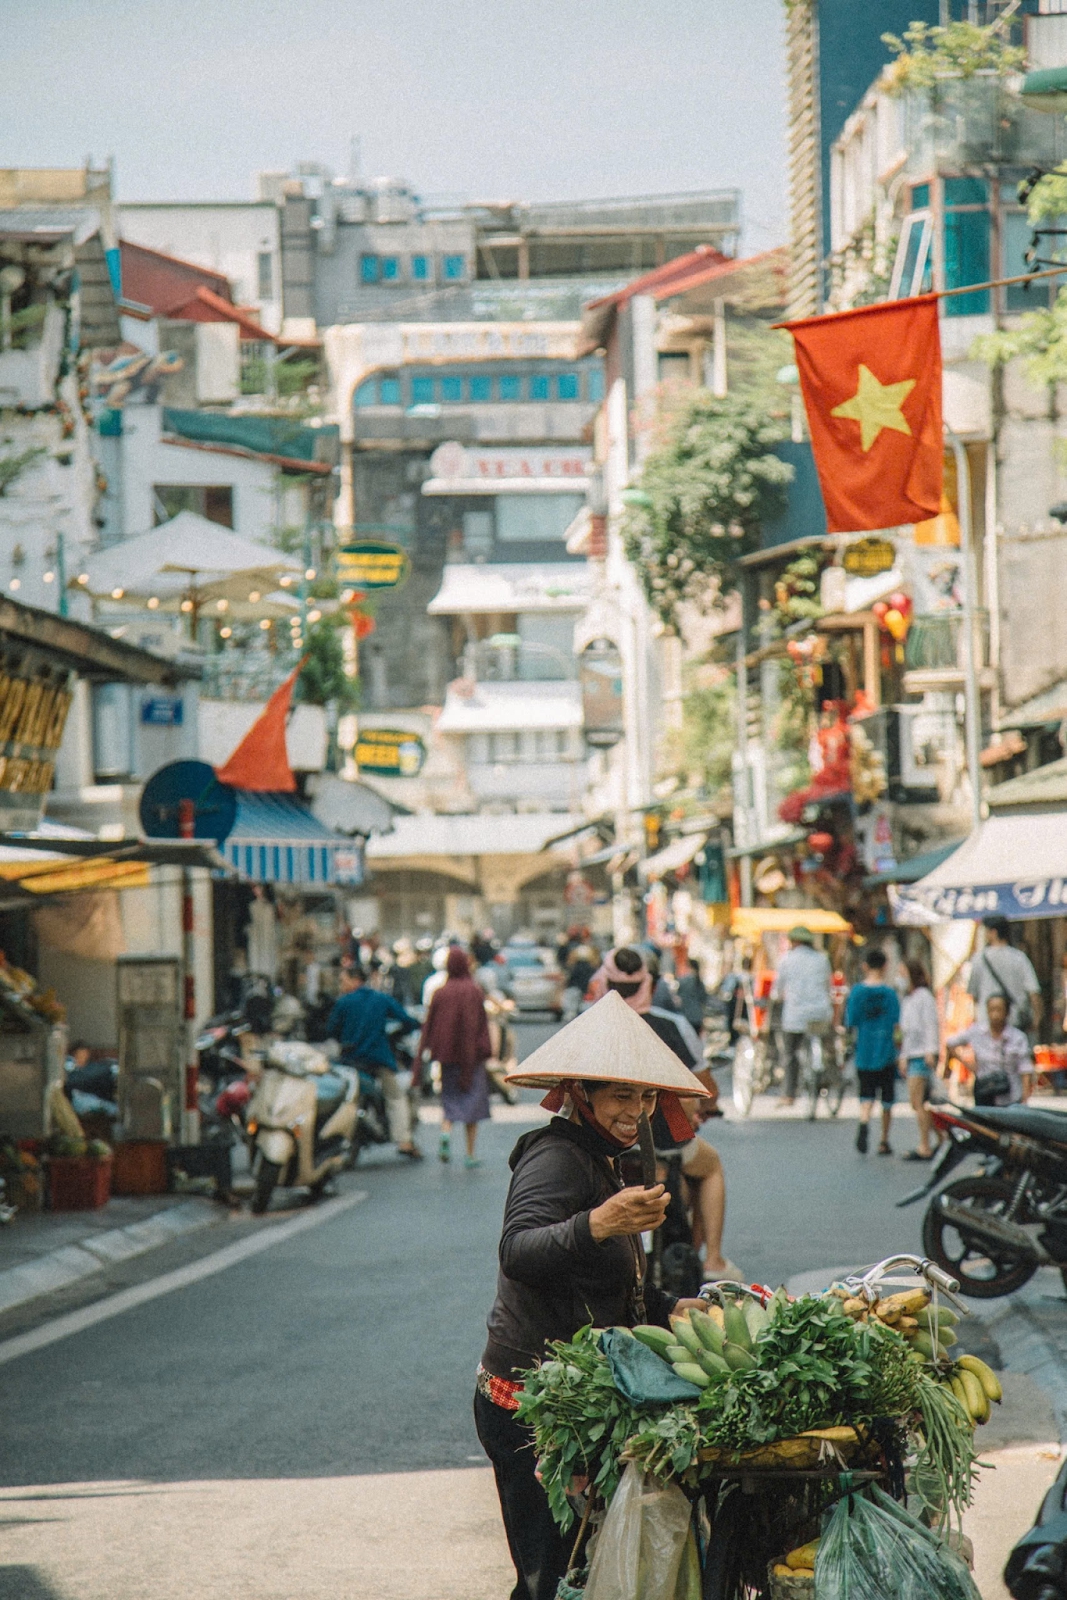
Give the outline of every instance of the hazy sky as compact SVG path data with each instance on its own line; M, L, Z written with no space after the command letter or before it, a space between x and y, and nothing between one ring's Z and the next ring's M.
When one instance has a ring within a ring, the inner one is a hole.
M119 199L241 198L254 196L256 172L311 158L344 172L353 134L361 139L363 173L405 176L423 193L459 192L473 198L569 198L735 186L743 190L746 248L762 249L785 238L782 2L772 0L366 0L0 0L0 166L70 166L114 155Z

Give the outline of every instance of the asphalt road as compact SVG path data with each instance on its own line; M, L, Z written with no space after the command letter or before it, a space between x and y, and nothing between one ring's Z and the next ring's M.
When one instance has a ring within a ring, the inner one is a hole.
M253 1485L321 1485L321 1508L331 1505L343 1479L346 1496L377 1493L353 1488L353 1480L383 1474L440 1474L485 1465L471 1421L471 1392L495 1275L495 1249L508 1176L507 1156L517 1136L540 1115L532 1095L482 1130L483 1167L473 1171L436 1161L436 1126L423 1128L427 1160L415 1169L383 1150L344 1180L345 1193L366 1197L290 1238L280 1218L229 1223L174 1252L101 1277L72 1300L36 1308L34 1323L86 1301L105 1302L115 1291L274 1227L280 1237L263 1251L0 1366L0 1484L11 1492L0 1503L0 1595L6 1600L130 1600L143 1594L207 1597L217 1591L205 1582L171 1590L137 1589L135 1576L93 1587L71 1554L71 1588L63 1588L63 1561L4 1565L4 1541L13 1525L31 1527L23 1486L152 1485ZM847 1103L841 1122L809 1124L759 1104L751 1121L708 1124L726 1165L728 1188L726 1250L748 1277L774 1284L797 1272L872 1261L895 1250L917 1248L921 1207L897 1212L893 1202L915 1184L916 1167L855 1153ZM291 1600L296 1589L245 1576L216 1592L245 1600ZM422 1588L368 1588L367 1594L443 1594L473 1600L476 1588L450 1587L436 1576ZM540 1042L547 1029L522 1026L523 1054ZM37 1549L32 1532L24 1533L18 1550ZM911 1144L911 1126L895 1140L900 1151ZM261 1500L244 1517L266 1516ZM416 1475L406 1486L441 1481Z

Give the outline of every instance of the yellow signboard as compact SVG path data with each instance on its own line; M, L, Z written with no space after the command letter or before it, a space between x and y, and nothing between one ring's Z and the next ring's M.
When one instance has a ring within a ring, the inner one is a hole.
M364 590L398 588L406 579L409 564L407 554L402 547L376 540L366 540L344 546L338 550L335 558L338 583Z
M391 730L376 728L369 728L360 733L353 751L357 767L361 770L385 776L414 777L420 772L426 756L425 744L418 735L406 730Z
M896 562L896 548L890 541L871 537L858 540L846 547L842 561L845 570L850 576L871 577L890 571Z

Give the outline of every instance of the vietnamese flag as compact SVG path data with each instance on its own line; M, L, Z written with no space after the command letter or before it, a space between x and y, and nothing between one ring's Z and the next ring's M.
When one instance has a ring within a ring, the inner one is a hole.
M869 531L926 521L941 510L943 472L942 369L936 295L926 295L783 324L792 335L813 450L830 532Z

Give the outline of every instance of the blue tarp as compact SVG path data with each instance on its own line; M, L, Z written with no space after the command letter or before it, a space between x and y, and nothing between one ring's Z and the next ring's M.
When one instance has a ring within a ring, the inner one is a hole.
M219 849L242 877L251 882L305 886L358 885L364 881L363 842L336 833L318 821L304 802L288 794L237 791L237 815L234 827Z
M162 433L201 443L229 446L258 454L278 456L292 460L311 463L329 460L338 430L336 426L314 428L286 418L252 415L237 415L164 407L162 414Z

